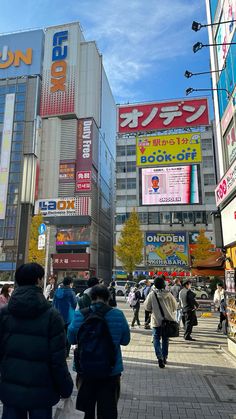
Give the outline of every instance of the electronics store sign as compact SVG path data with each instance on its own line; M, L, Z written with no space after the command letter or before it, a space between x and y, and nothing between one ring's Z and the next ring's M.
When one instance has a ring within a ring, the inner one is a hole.
M150 266L188 266L188 258L187 237L185 232L164 233L150 232L146 232L146 238L145 249L147 265Z
M0 78L6 78L24 76L35 74L41 74L41 61L43 42L44 34L42 30L34 30L36 31L31 31L14 34L0 36Z
M76 198L65 198L61 199L53 199L37 200L35 204L35 214L41 214L44 216L59 216L78 215L77 206L77 202Z
M222 227L223 239L224 246L227 246L232 244L236 242L236 198L234 198L221 212Z
M236 189L236 161L235 161L230 168L223 177L217 186L215 190L215 194L216 204L218 206L223 203L228 196Z

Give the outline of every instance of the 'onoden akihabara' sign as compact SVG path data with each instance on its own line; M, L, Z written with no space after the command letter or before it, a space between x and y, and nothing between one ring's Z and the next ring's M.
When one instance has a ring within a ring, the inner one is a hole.
M118 107L118 132L120 133L155 130L163 130L175 128L199 126L202 125L209 125L209 120L208 103L207 99L195 99L191 100L185 99L187 100L177 100L169 102L163 102L144 104L136 104L121 106Z
M146 232L146 243L145 245L147 265L152 266L188 266L188 254L186 232L163 233L151 232Z

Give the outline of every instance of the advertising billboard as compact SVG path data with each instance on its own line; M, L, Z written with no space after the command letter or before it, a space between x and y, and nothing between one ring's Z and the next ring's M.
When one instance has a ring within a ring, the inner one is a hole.
M152 266L188 266L188 252L187 239L186 232L174 232L168 233L150 232L146 232L145 237L145 243L146 259L147 265Z
M231 193L235 191L236 187L236 161L234 161L234 162L226 173L220 181L215 190L215 194L216 204L218 206L224 202L229 196Z
M63 229L61 228L57 230L56 239L56 245L59 246L81 245L90 245L90 235L91 227L87 225L85 226L76 227L72 228L68 229L69 228Z
M15 94L6 94L3 127L2 138L0 154L0 219L5 219L6 206L7 200L8 178L9 178L10 162L11 148L13 127L14 113L15 98Z
M201 137L200 133L186 133L184 134L176 134L166 135L137 137L137 144L136 152L137 166L145 166L169 165L185 163L194 163L202 161L201 150Z
M80 31L78 22L66 25L46 28L43 67L42 88L40 113L42 117L61 115L77 114L77 107L79 102L78 95L79 61Z
M60 270L67 269L89 269L90 255L86 253L72 253L74 254L68 253L61 253L59 254L54 254L52 255L53 263L53 268L56 269L62 269Z
M236 156L236 136L235 127L232 122L225 136L224 135L224 140L226 143L227 156L228 164L231 165L231 163L235 160Z
M34 30L30 31L0 36L0 79L13 78L23 76L37 75L41 74L43 45L44 35L43 30Z
M168 167L148 168L141 169L142 191L142 205L165 205L188 204L200 204L198 180L198 165L187 165L185 166Z
M67 160L61 160L59 164L59 182L62 183L73 182L75 179L75 161Z
M117 131L121 133L154 130L165 130L174 128L189 127L204 125L210 125L208 106L208 102L206 98L202 99L198 99L188 99L145 104L134 104L118 106L118 127Z
M81 119L78 121L77 142L77 149L76 172L76 192L87 192L91 191L92 183L92 176L93 154L93 142L94 138L93 135L95 128L95 124L92 118L85 119Z
M234 198L221 212L222 229L223 237L223 242L224 246L226 246L230 245L235 242L236 242L236 198Z
M216 44L218 44L216 47L218 62L218 67L220 71L224 65L227 54L230 47L228 44L232 41L232 38L235 31L236 23L236 5L235 0L225 0L224 3L220 21L228 23L218 25L218 30L216 36Z
M73 198L67 198L45 199L40 199L35 202L35 207L34 214L41 214L46 217L55 216L71 216L86 215L91 216L91 197L80 197L76 198L72 197Z

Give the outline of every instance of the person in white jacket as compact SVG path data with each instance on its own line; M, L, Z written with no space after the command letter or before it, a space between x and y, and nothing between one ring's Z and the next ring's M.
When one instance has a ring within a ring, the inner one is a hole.
M222 283L218 283L217 285L217 289L215 291L213 301L214 301L215 309L216 311L220 311L220 320L217 329L217 331L220 331L222 328L222 323L224 319L225 321L225 317L220 310L220 308L222 300L224 300L225 296L225 291Z
M153 330L153 344L160 368L164 368L168 357L169 337L161 337L161 325L163 318L159 307L158 300L161 305L162 309L164 313L165 319L175 321L176 312L177 308L177 303L173 295L169 291L165 289L165 279L161 276L157 276L154 281L154 285L146 300L145 301L144 306L145 310L152 313L151 319L151 323Z

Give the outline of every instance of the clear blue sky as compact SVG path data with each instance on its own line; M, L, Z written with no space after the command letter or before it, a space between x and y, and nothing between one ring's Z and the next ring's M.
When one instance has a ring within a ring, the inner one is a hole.
M186 69L196 72L209 70L209 48L204 48L195 55L192 50L193 44L198 41L208 43L207 29L202 29L197 34L190 29L193 20L206 24L205 0L65 0L22 0L1 0L0 28L1 33L30 28L41 28L71 21L80 21L86 41L95 40L99 50L102 54L105 68L116 102L120 103L159 100L185 97L185 89L189 87L201 88L210 86L210 76L200 76L187 79L183 76ZM205 92L210 98L211 92ZM190 96L200 96L195 93Z

